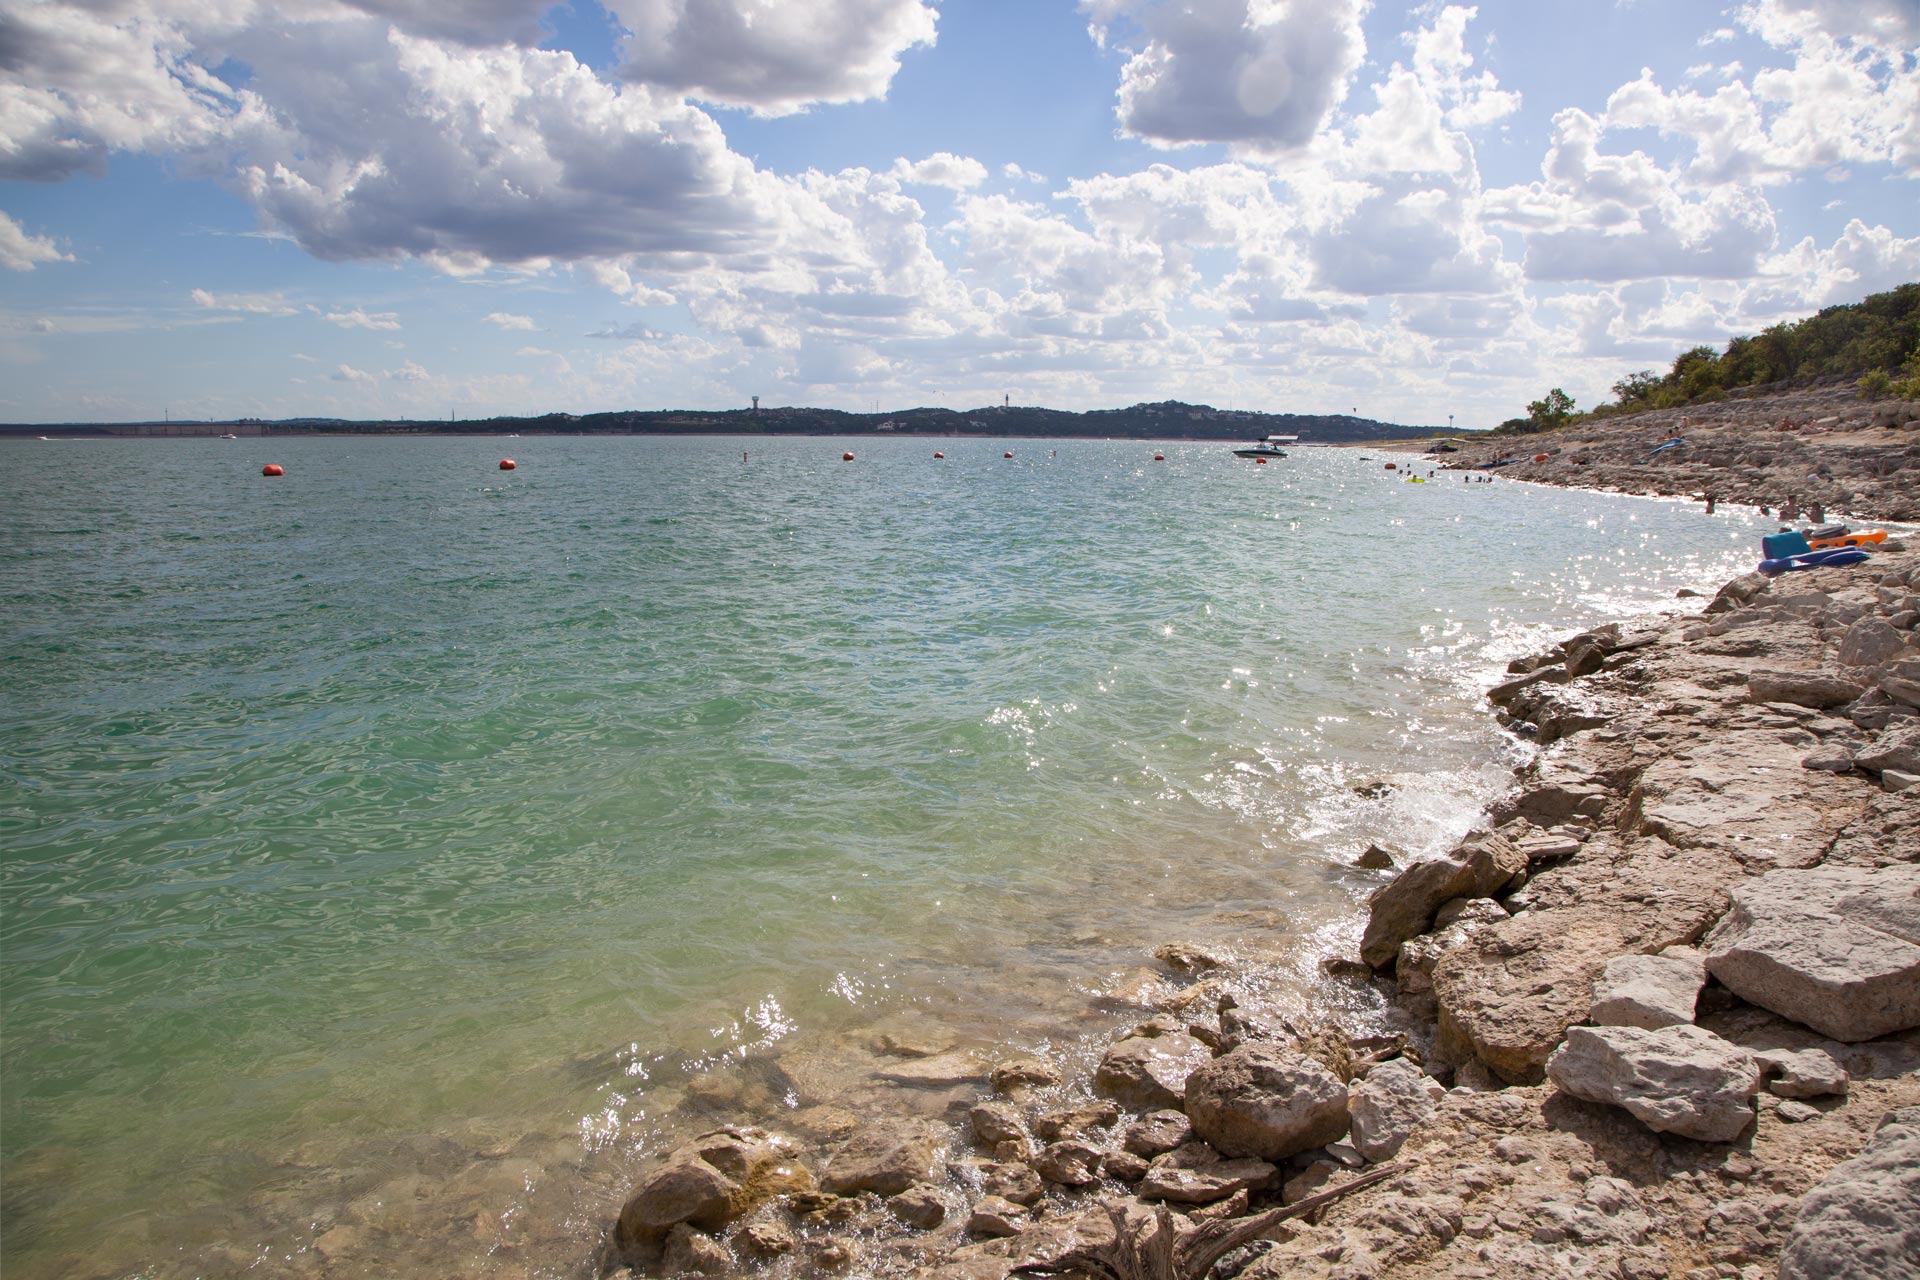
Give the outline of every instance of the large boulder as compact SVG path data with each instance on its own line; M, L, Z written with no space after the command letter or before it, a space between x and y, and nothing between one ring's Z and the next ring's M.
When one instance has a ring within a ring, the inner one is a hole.
M1591 1019L1595 1024L1605 1026L1633 1026L1651 1030L1693 1021L1697 999L1706 981L1706 968L1697 954L1674 955L1633 955L1611 959L1594 985Z
M1527 869L1526 857L1508 840L1494 833L1482 832L1463 842L1450 857L1414 864L1378 890L1369 899L1369 918L1361 942L1361 958L1375 968L1383 968L1394 960L1401 943L1428 930L1440 906L1455 898L1483 898L1498 892Z
M1798 1217L1780 1255L1780 1280L1910 1280L1920 1269L1920 1106L1888 1113L1861 1154L1835 1167L1801 1202Z
M1400 1057L1375 1066L1350 1095L1351 1142L1368 1161L1384 1161L1396 1154L1416 1127L1432 1116L1445 1089L1409 1060Z
M777 1195L812 1191L813 1178L796 1159L796 1146L790 1139L756 1128L725 1128L700 1135L672 1152L647 1172L622 1210L616 1228L616 1239L622 1249L659 1245L672 1228L684 1222L707 1231L719 1230Z
M1843 1042L1868 1040L1920 1025L1920 866L1896 865L1876 869L1832 867L1779 871L1734 886L1731 909L1704 942L1709 972L1743 999Z
M1181 1107L1192 1070L1211 1059L1211 1051L1199 1040L1182 1032L1158 1036L1136 1036L1120 1041L1109 1050L1095 1072L1095 1088L1130 1108L1143 1111Z
M1348 1087L1321 1063L1271 1044L1249 1043L1201 1066L1187 1079L1186 1110L1199 1137L1225 1156L1277 1161L1339 1139L1348 1131Z
M836 1195L851 1195L865 1190L889 1197L917 1184L934 1181L938 1170L939 1139L931 1127L922 1123L897 1126L875 1126L860 1130L831 1158L820 1179L823 1190Z
M1761 1087L1761 1069L1752 1055L1702 1027L1682 1025L1651 1031L1633 1027L1571 1028L1564 1044L1547 1062L1547 1077L1572 1096L1625 1109L1652 1129L1706 1141L1732 1142L1755 1117L1751 1100Z

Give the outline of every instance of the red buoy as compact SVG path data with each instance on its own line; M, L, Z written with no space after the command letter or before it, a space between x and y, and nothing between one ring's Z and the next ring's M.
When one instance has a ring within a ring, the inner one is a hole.
M1267 459L1263 457L1255 459L1256 465L1267 465Z
M1535 462L1544 462L1549 460L1549 455L1544 453L1534 455L1532 460Z
M1164 462L1166 457L1162 454L1155 453L1154 457L1154 461L1159 462Z
M516 469L517 465L513 459L509 458L502 458L498 465L500 471L511 471Z
M1014 456L1011 451L1007 451L1003 453L1003 458L1010 459Z
M279 477L284 475L284 470L280 465L270 463L263 466L261 474L265 477Z
M1396 470L1396 464L1389 462L1384 465L1384 469L1389 471Z
M843 461L853 461L856 456L851 451L842 453Z
M937 460L942 460L945 456L943 452L937 451L933 453L933 458Z

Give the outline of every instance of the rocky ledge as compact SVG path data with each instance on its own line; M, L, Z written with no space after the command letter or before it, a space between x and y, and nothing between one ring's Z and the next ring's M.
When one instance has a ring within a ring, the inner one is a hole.
M1451 468L1475 468L1505 456L1519 459L1498 473L1513 478L1563 486L1742 503L1774 511L1788 506L1791 518L1854 518L1902 521L1920 520L1920 401L1860 401L1851 382L1794 392L1732 397L1719 402L1587 421L1552 432L1464 444L1446 463ZM1682 444L1655 452L1656 447L1676 438Z
M643 1177L610 1234L605 1263L641 1274L910 1275L930 1280L992 1280L1034 1274L1147 1280L1484 1277L1887 1278L1920 1275L1920 596L1920 555L1896 549L1859 566L1729 582L1702 615L1589 631L1525 661L1491 695L1505 723L1542 744L1485 823L1443 858L1380 873L1358 959L1327 961L1330 1009L1344 984L1375 988L1393 1011L1387 1033L1357 1037L1332 1013L1309 1019L1263 1004L1224 958L1166 946L1159 1011L1122 1035L1083 1081L1037 1059L931 1072L944 1088L962 1082L944 1120L867 1118L816 1149L762 1128L723 1127L669 1154Z

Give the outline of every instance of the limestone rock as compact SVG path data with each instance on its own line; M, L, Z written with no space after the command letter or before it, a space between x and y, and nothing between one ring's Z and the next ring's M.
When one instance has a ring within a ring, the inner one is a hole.
M1087 1185L1098 1180L1102 1154L1098 1147L1076 1140L1065 1140L1048 1145L1033 1161L1033 1168L1043 1178L1062 1185L1075 1187Z
M986 1195L1002 1198L1015 1204L1029 1207L1039 1202L1044 1197L1044 1184L1039 1174L1028 1165L1017 1163L1003 1163L987 1166L983 1172L982 1189Z
M1869 615L1856 620L1849 627L1838 650L1838 659L1843 665L1851 667L1873 667L1888 661L1900 653L1904 645L1904 637L1899 630L1881 618Z
M1224 1155L1276 1161L1341 1138L1348 1128L1346 1084L1316 1061L1268 1044L1248 1044L1198 1067L1187 1081L1187 1111L1197 1135Z
M1804 769L1817 772L1846 773L1855 767L1855 753L1843 742L1830 742L1822 744L1802 758L1801 764Z
M869 1190L883 1196L895 1195L918 1183L930 1182L936 1177L938 1146L934 1131L923 1125L877 1126L860 1131L832 1157L820 1180L822 1188L832 1194L845 1196Z
M1001 1143L1022 1141L1026 1135L1018 1111L1006 1103L986 1102L974 1106L969 1113L969 1119L975 1136L986 1149L993 1150Z
M781 1256L791 1252L799 1245L799 1239L789 1227L777 1222L758 1222L743 1228L738 1237L738 1241L750 1254L763 1260Z
M646 1174L622 1210L616 1228L616 1241L623 1250L658 1244L672 1227L685 1222L706 1230L718 1230L778 1194L811 1192L812 1176L795 1160L796 1148L790 1140L758 1128L727 1128L703 1134L677 1149Z
M1764 1050L1755 1052L1755 1056L1768 1080L1768 1091L1779 1096L1792 1099L1823 1096L1846 1095L1849 1090L1849 1076L1844 1067L1830 1054L1821 1049L1810 1048L1801 1050Z
M1367 849L1357 856L1352 865L1363 869L1376 870L1392 870L1395 866L1395 861L1389 852L1377 844L1370 844Z
M1573 1028L1547 1063L1547 1077L1574 1097L1623 1108L1652 1129L1706 1141L1732 1142L1753 1119L1752 1097L1760 1088L1760 1068L1751 1055L1701 1027L1682 1025L1651 1031L1633 1027Z
M1107 1153L1103 1161L1103 1170L1106 1175L1123 1183L1135 1183L1145 1176L1150 1166L1147 1159L1126 1151Z
M1176 1110L1160 1110L1151 1113L1127 1128L1122 1135L1122 1146L1125 1151L1150 1159L1193 1141L1193 1129L1186 1113Z
M1015 1059L995 1064L990 1073L990 1081L995 1091L1004 1094L1031 1087L1043 1087L1060 1084L1060 1073L1052 1064L1041 1059Z
M1610 960L1595 985L1590 1019L1598 1026L1635 1026L1649 1030L1693 1021L1696 1002L1707 977L1705 966L1697 956L1631 955Z
M1704 942L1711 974L1742 998L1843 1042L1863 1041L1920 1025L1920 867L1897 865L1872 870L1837 867L1779 871L1734 886L1731 909Z
M1440 1097L1444 1096L1444 1088L1409 1060L1399 1057L1375 1066L1350 1094L1351 1142L1368 1161L1379 1162L1393 1158L1416 1127L1433 1115Z
M888 1208L909 1225L928 1230L938 1226L946 1218L947 1208L945 1200L938 1190L930 1186L915 1186L893 1197L888 1202Z
M1920 1107L1888 1113L1860 1155L1837 1166L1802 1200L1799 1214L1780 1256L1780 1280L1910 1280L1920 1265Z
M1139 1036L1120 1041L1107 1052L1095 1074L1095 1088L1130 1108L1145 1110L1180 1107L1184 1099L1188 1076L1197 1066L1210 1060L1210 1050L1194 1037L1181 1033L1152 1037Z
M1236 1192L1267 1185L1277 1171L1273 1164L1257 1159L1224 1160L1206 1143L1192 1143L1156 1158L1136 1188L1136 1195L1145 1200L1163 1200L1181 1204L1203 1205L1225 1200Z
M1865 692L1865 685L1838 676L1820 672L1755 670L1748 675L1749 696L1753 702L1777 702L1817 708L1840 706L1853 701Z
M1452 899L1442 904L1436 912L1434 922L1435 929L1445 929L1457 924L1470 925L1486 923L1497 923L1507 919L1511 914L1494 899L1489 897Z
M967 1230L974 1235L991 1238L1011 1237L1017 1235L1027 1227L1029 1220L1026 1208L998 1197L985 1196L975 1205L967 1224Z
M874 1073L877 1078L892 1083L921 1088L947 1088L984 1081L988 1075L988 1065L972 1053L962 1051L937 1054L890 1066Z
M1451 899L1487 897L1499 891L1526 869L1526 858L1506 839L1494 833L1481 833L1464 841L1452 856L1410 866L1369 898L1369 918L1361 943L1361 959L1379 969L1393 960L1401 943L1428 930L1438 909Z
M1871 745L1855 755L1854 760L1859 767L1877 773L1889 768L1911 773L1920 771L1920 721L1903 721L1891 724L1879 734Z
M665 1274L676 1275L687 1274L722 1275L732 1271L733 1257L720 1242L681 1223L674 1226L667 1235L660 1268Z
M1054 1111L1037 1116L1033 1123L1034 1132L1040 1137L1050 1141L1075 1136L1088 1130L1109 1127L1118 1122L1120 1110L1114 1103L1104 1101L1078 1107Z

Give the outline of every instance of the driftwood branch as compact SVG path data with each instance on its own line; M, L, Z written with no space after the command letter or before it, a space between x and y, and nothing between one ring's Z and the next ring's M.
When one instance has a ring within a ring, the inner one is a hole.
M1264 1236L1289 1220L1304 1217L1342 1198L1404 1172L1415 1162L1405 1161L1379 1166L1336 1187L1293 1203L1245 1218L1203 1223L1182 1231L1165 1205L1155 1206L1151 1217L1141 1222L1122 1204L1107 1206L1115 1232L1113 1242L1097 1247L1081 1247L1052 1262L1028 1264L1014 1268L1010 1274L1049 1277L1075 1272L1090 1273L1111 1280L1203 1280L1218 1260L1232 1250Z

